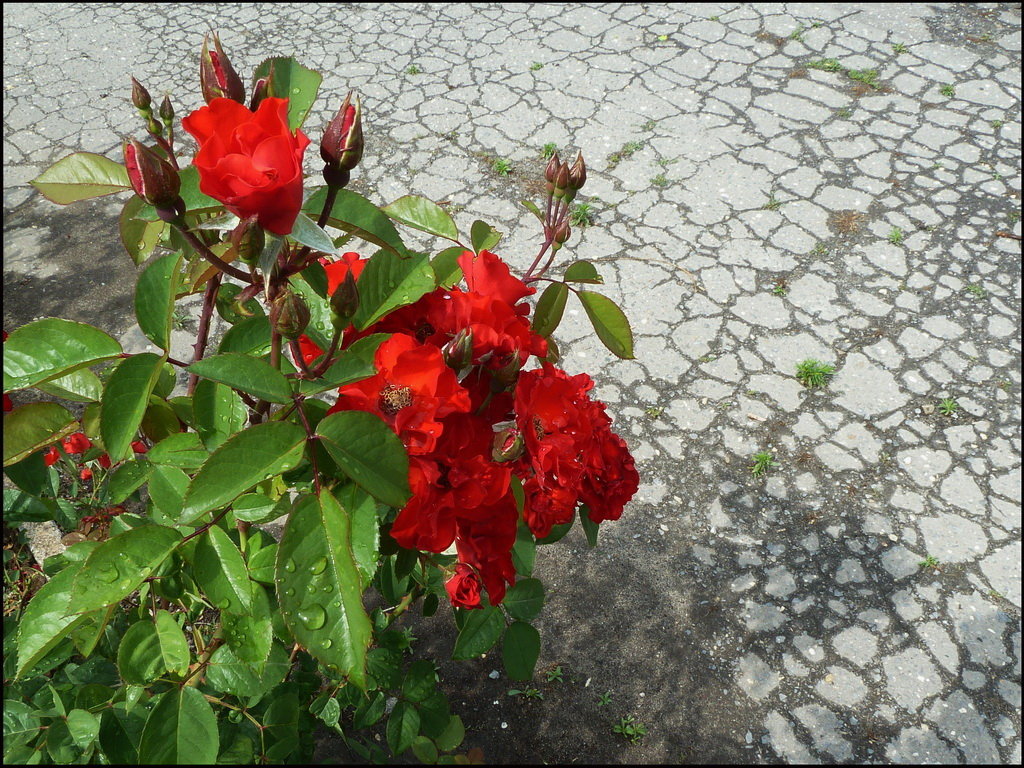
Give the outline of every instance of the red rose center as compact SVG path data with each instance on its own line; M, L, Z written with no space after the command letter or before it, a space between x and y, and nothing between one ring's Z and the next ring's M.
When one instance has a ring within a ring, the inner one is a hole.
M393 416L398 413L401 409L412 404L412 394L411 389L407 386L401 386L390 384L381 389L379 397L379 406L381 411L388 416Z

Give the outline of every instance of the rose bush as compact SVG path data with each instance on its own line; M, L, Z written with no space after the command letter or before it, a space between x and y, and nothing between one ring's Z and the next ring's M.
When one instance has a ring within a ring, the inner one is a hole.
M465 731L438 685L436 664L415 655L414 639L399 621L411 608L431 617L445 600L457 630L453 659L478 658L500 642L505 670L513 680L530 679L541 647L532 622L544 607L544 587L532 574L538 547L559 541L578 519L591 547L602 522L618 519L639 485L635 464L586 374L563 371L553 336L571 293L579 299L600 340L618 357L632 358L632 336L622 311L590 286L603 282L594 264L578 259L550 278L556 255L569 239L568 206L587 179L582 155L570 166L555 155L546 169L545 209L523 202L540 223L542 246L520 278L495 251L502 235L480 220L472 224L467 242L443 207L411 194L382 207L345 188L364 151L359 99L346 98L320 141L325 186L307 189L301 166L308 140L301 130L321 77L287 57L270 58L255 70L249 107L244 88L215 36L202 47L199 84L207 102L180 121L200 145L191 165L181 166L169 96L155 113L147 89L133 81L133 97L150 141L126 140L123 164L84 152L62 159L32 182L46 198L62 203L129 191L120 222L124 247L141 269L135 289L136 320L156 351L132 354L98 327L47 317L14 330L4 345L6 523L53 520L65 531L66 551L40 564L49 581L5 617L5 761L10 762L202 763L309 762L316 719L339 732L355 755L380 763L411 750L424 763L468 762L478 754L455 754ZM190 295L203 296L190 362L171 353L174 307ZM435 254L410 251L395 224L451 242ZM214 315L229 327L210 350ZM284 518L279 539L260 526ZM390 756L369 731L381 728Z

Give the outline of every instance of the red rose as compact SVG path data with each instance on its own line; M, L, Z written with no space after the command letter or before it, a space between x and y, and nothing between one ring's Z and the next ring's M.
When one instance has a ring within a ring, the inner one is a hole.
M199 171L201 191L223 203L228 210L243 219L257 215L260 226L278 235L290 234L302 203L302 164L304 151L310 140L300 130L290 131L287 117L288 99L269 97L261 101L255 113L232 99L216 98L182 120L183 127L196 138L200 147L193 163Z
M65 453L70 454L78 454L83 453L91 447L92 443L81 431L66 438L62 441L62 447Z
M131 447L134 453L140 454L144 454L148 452L148 448L144 442L140 440L131 442Z
M56 463L60 458L60 453L56 447L57 446L50 446L43 456L43 459L46 466L49 467Z
M463 563L458 563L454 574L445 584L445 588L448 593L452 606L468 609L483 608L480 601L481 587L481 582L479 577L472 567Z
M93 474L91 470L87 467L80 470L80 479L83 481L88 481L92 479Z
M110 458L108 454L104 453L98 458L98 462L100 466L106 469L110 468L112 463Z

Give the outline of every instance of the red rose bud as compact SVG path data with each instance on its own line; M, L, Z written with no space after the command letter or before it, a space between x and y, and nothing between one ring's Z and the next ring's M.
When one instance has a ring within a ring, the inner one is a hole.
M571 234L571 228L569 225L568 221L564 221L555 229L554 236L554 242L560 245L567 241Z
M572 188L577 191L583 187L587 178L586 168L581 151L569 171L569 182Z
M265 246L265 233L258 223L258 217L254 215L242 221L232 232L230 236L230 242L237 252L240 260L251 265L256 263Z
M174 111L169 96L165 95L162 101L159 109L159 113L161 120L166 128L170 128L174 118Z
M98 458L98 462L102 468L109 469L111 466L111 460L108 454L104 453Z
M360 298L353 270L349 269L340 285L334 291L330 299L332 324L337 328L345 329L358 309L360 302Z
M297 339L309 324L310 318L310 311L301 296L290 290L286 290L275 299L271 308L271 321L275 330L288 339Z
M446 346L443 351L443 356L446 364L458 372L471 365L473 358L473 334L471 329L465 328L458 332Z
M132 100L133 104L136 108L145 118L152 114L151 107L151 97L146 88L132 76Z
M354 106L350 102L353 95L350 91L334 119L330 122L321 141L320 154L325 163L324 174L326 182L332 186L344 186L348 181L350 171L354 169L361 159L363 151L363 139L361 123L361 101L356 97Z
M144 454L148 452L148 448L144 442L140 440L131 443L130 446L134 453L140 454Z
M86 467L82 468L79 474L81 481L88 481L92 479L93 474L91 469Z
M563 198L569 190L569 165L562 163L556 175L554 182L554 196L557 200Z
M62 442L62 447L65 453L70 454L78 454L83 453L91 447L92 443L84 433L78 432L66 438Z
M509 427L495 434L492 449L492 459L496 462L514 461L522 456L524 448L524 441L521 432L515 427Z
M554 152L545 170L545 178L548 182L553 184L556 179L561 163L557 152Z
M49 467L56 463L60 458L60 453L55 446L50 446L43 456L44 464Z
M456 567L453 576L444 584L451 603L455 607L470 609L482 608L480 599L482 586L480 578L476 571L470 566L460 562Z
M515 383L523 364L523 362L517 349L510 357L510 361L503 366L499 368L492 370L491 390L497 393L504 391L511 385Z
M214 49L210 50L209 44L210 34L205 35L201 54L200 69L200 79L202 91L205 100L208 104L216 98L228 98L240 103L244 103L245 97L245 91L241 80L232 67L221 46L218 33L212 33Z
M141 197L160 211L183 211L184 206L179 195L180 187L180 179L177 171L157 154L136 140L132 139L124 145L124 159L130 182L135 192Z

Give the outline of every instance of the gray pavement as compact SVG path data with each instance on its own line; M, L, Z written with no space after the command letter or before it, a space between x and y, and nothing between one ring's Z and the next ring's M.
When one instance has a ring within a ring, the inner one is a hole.
M61 155L82 149L117 157L122 136L142 134L128 99L130 74L158 93L168 89L182 113L198 106L197 55L204 31L217 28L236 69L247 74L264 56L292 54L326 76L307 129L314 141L349 87L364 95L367 147L356 188L382 204L409 192L451 202L461 228L482 217L509 234L497 250L522 270L537 247L535 220L515 201L538 196L542 144L583 150L592 172L583 195L595 224L577 228L568 252L595 261L634 324L637 361L615 361L592 336L581 308L571 306L557 335L569 372L590 371L637 458L643 486L619 522L602 526L602 547L590 552L578 532L538 558L551 595L542 622L542 664L561 664L568 674L562 685L538 676L543 702L510 697L496 658L443 667L443 678L488 762L871 762L1018 763L1021 757L1020 252L1020 221L1020 4L706 4L630 5L11 4L4 10L4 328L47 314L87 320L129 339L134 268L116 244L116 202L101 201L58 210L24 184ZM793 374L806 357L836 366L828 387L806 390ZM610 730L627 713L647 724L649 735L632 747ZM423 626L423 642L443 650L451 633ZM766 450L777 464L753 476L752 455ZM490 170L498 157L511 161L509 177ZM323 755L343 756L328 740Z

